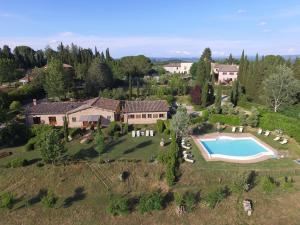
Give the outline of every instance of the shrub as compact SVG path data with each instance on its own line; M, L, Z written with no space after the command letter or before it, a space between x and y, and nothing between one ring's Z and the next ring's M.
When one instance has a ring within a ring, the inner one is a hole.
M82 134L82 129L80 128L69 128L69 135L73 138L77 136Z
M228 190L226 187L224 188L219 188L216 190L211 192L207 195L206 199L205 199L207 203L210 208L215 208L215 206L229 195Z
M163 133L166 135L169 135L170 134L170 130L169 129L165 129Z
M177 206L180 206L184 204L184 202L183 195L181 193L177 192L175 192L174 195L174 199Z
M27 128L25 124L21 124L15 122L8 124L6 127L0 130L0 146L15 146L17 145L26 143L29 137L29 133Z
M233 114L237 114L237 113L236 109L235 109L233 104L231 103L227 103L229 104L225 104L221 107L222 111L223 114L227 114L231 115Z
M257 127L259 123L259 113L257 109L253 107L251 111L251 113L249 117L247 119L247 124L252 127Z
M22 167L28 164L28 161L25 159L18 158L14 159L7 163L6 166L8 168L13 168Z
M36 142L34 138L31 138L27 143L25 146L25 150L27 151L31 151L34 150L35 146L35 142Z
M190 94L192 103L196 105L200 105L201 103L201 87L198 85L196 85L191 89Z
M158 119L156 124L156 128L157 132L162 133L163 133L164 129L165 129L165 125L163 120Z
M282 188L285 190L291 189L293 186L294 181L293 178L285 177L283 183L282 184Z
M13 195L10 193L7 192L3 193L0 197L0 207L3 208L10 208L12 206L13 202L14 198L13 200Z
M98 130L97 131L95 135L94 140L95 148L99 154L101 154L105 152L105 143L103 134L101 130L102 129Z
M209 111L207 109L203 109L205 110L202 110L202 117L204 121L207 121L209 118Z
M129 213L129 203L128 199L124 198L111 198L108 206L106 210L107 210L107 212L115 216L118 215L125 215Z
M14 101L10 104L9 108L10 110L15 111L19 111L20 110L22 106L20 102L18 101Z
M174 185L176 177L175 175L175 171L174 171L175 169L173 165L169 165L167 166L166 175L166 180L168 185L170 186Z
M217 123L217 122L229 125L237 126L240 125L240 118L238 116L234 115L226 115L214 114L212 115L211 115L209 119L210 123Z
M137 207L139 212L143 214L147 212L150 212L156 210L160 210L164 207L162 207L163 199L160 193L158 192L151 192L153 193L149 193L142 195L139 201L139 203Z
M51 208L53 208L57 200L53 193L54 192L48 191L47 190L47 194L41 198L41 203L42 203L44 207Z
M188 192L186 193L185 194L183 198L184 202L184 203L186 207L186 210L189 212L191 212L193 209L196 203L196 195L194 193Z
M123 134L127 134L129 132L129 128L127 122L124 126L123 130Z
M244 126L247 125L247 115L245 113L241 113L239 116L240 121L240 125Z
M264 129L273 130L280 129L291 137L295 138L296 141L300 143L300 121L299 119L285 116L278 113L262 113L260 119L260 127Z
M268 194L272 192L273 192L276 187L276 184L273 178L269 176L263 176L260 181L261 187L263 191L263 192Z
M197 124L205 122L205 118L204 117L196 116L198 117L191 118L191 123L193 124Z
M119 130L119 126L116 121L112 121L112 123L111 121L107 129L108 133L108 135L113 136L115 132Z

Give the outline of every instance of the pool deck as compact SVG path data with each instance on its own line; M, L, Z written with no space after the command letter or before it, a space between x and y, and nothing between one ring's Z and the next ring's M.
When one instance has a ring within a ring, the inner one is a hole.
M199 139L212 139L216 138L220 136L237 137L249 137L254 139L265 147L277 154L277 150L276 150L269 145L259 139L255 136L249 133L222 133L214 132L216 133L212 133L203 135L195 136L191 136L194 142L199 149L202 155L205 159L207 161L222 161L234 163L255 163L267 160L268 159L272 158L272 156L270 156L264 155L257 158L252 159L240 160L227 158L219 157L215 157L213 158L209 157L208 153L199 142Z

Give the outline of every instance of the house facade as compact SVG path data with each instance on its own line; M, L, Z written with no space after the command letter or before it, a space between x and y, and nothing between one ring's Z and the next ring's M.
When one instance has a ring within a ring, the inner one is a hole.
M193 63L191 62L182 62L180 63L171 63L164 66L164 68L167 72L172 73L189 74L190 74L190 69Z
M38 102L34 100L32 105L28 106L25 111L26 115L26 122L29 126L35 124L46 124L54 126L63 126L64 118L67 119L69 127L74 128L85 128L97 125L98 121L101 120L101 126L107 126L112 121L118 121L130 124L149 124L156 123L157 119L167 119L167 113L169 109L166 101L128 101L122 102L117 100L102 98L96 98L81 102Z
M225 64L211 63L212 73L215 77L216 82L219 84L229 84L236 80L238 76L239 66L237 65L229 65Z
M156 123L158 119L162 120L166 120L169 109L169 107L166 101L162 100L159 100L155 101L125 101L125 103L123 111L123 119L124 123L133 124L152 124Z

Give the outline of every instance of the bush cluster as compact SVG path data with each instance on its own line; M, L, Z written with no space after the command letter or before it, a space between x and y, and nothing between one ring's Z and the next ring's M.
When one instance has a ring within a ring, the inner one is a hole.
M163 198L162 195L158 192L153 192L151 193L147 193L142 195L140 198L137 208L139 212L143 214L147 212L150 212L156 210L160 210L164 207L162 206L163 202Z
M174 195L175 202L177 206L185 206L187 212L191 212L194 208L197 201L197 195L191 192L187 192L183 194L179 193L180 192L175 192Z
M53 208L57 200L57 198L55 197L53 192L49 191L47 191L46 195L41 198L41 203L42 203L44 207L49 208Z
M115 216L118 215L125 215L129 213L129 200L126 198L111 198L109 204L107 208L106 207L107 212Z
M14 199L12 194L7 192L3 193L0 197L0 208L10 208L12 206Z
M205 199L206 202L210 208L215 208L215 206L229 195L229 191L227 187L223 187L225 188L219 188L213 191L209 192Z
M224 115L218 114L214 114L210 116L209 121L211 123L219 123L217 122L224 124L226 124L234 126L239 126L241 123L239 116L235 115Z
M29 162L25 159L18 158L14 159L8 162L6 165L7 168L14 168L26 166L28 163Z

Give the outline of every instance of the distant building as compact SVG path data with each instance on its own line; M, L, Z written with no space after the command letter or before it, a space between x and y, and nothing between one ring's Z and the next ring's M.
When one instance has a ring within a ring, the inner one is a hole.
M230 65L224 64L212 63L211 65L212 73L214 76L216 82L220 84L229 84L235 80L236 80L238 76L239 66L237 65Z
M193 63L191 62L182 62L180 63L170 63L164 66L164 68L167 72L172 73L189 74L190 74L190 69Z

